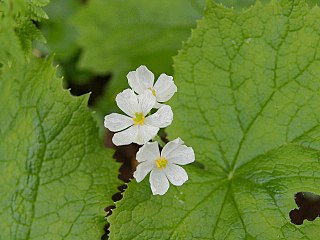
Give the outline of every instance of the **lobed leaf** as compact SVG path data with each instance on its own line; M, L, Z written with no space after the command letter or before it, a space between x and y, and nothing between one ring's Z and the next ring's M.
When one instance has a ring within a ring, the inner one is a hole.
M147 178L139 185L133 179L110 219L110 239L290 239L318 239L319 220L305 222L301 227L290 223L289 212L296 207L293 198L296 192L312 192L319 193L320 175L319 155L320 149L320 84L319 80L320 76L320 10L317 6L311 9L303 0L288 0L274 1L265 5L258 3L248 10L241 12L218 5L208 0L204 19L199 22L197 28L174 60L175 72L175 80L179 88L173 103L174 121L168 132L170 139L180 137L196 151L196 163L187 168L190 180L181 187L171 186L167 194L163 196L152 196Z

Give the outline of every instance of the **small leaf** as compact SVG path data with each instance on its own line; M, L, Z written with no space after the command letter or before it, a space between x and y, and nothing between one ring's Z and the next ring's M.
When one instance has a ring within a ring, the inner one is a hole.
M47 18L46 14L42 8L44 6L49 2L46 0L33 0L29 1L21 0L10 1L6 0L4 1L0 1L0 15L1 19L0 24L0 40L1 44L0 49L0 62L11 61L13 60L18 61L22 60L30 54L32 49L32 41L35 40L46 42L42 34L36 26L34 22L36 21L40 21L45 18Z

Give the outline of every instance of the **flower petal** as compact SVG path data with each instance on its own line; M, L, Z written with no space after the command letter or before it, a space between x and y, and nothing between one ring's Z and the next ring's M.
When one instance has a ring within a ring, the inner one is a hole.
M159 149L158 142L148 142L142 146L139 150L136 155L136 158L138 162L150 161L154 164L157 158L158 159L160 157L160 153Z
M170 153L172 152L184 143L181 139L181 138L177 137L179 138L174 139L174 140L167 143L163 148L161 154L161 156L167 158Z
M134 142L140 145L142 145L149 141L150 140L155 137L159 130L159 128L154 126L146 125L145 124L140 126L138 125L137 124L138 129L137 133L135 137Z
M133 175L137 182L141 182L149 172L153 169L155 165L154 162L150 161L140 163L137 167L136 170Z
M180 186L185 182L188 180L188 176L185 170L181 167L174 164L167 164L166 168L163 170L165 173L165 174L169 180L173 185Z
M169 182L164 172L163 171L156 168L154 168L151 172L149 180L151 187L151 188L153 195L158 195L156 194L162 195L166 193L168 191L169 187Z
M154 106L153 107L153 108L158 109L163 106L165 105L157 102L156 102Z
M151 88L153 87L154 79L154 74L150 71L146 68L148 67L142 65L135 70L137 71L132 71L127 74L127 77L129 85L136 93L140 94L142 93L149 88Z
M149 116L145 119L145 124L147 124L161 128L167 127L168 126L172 123L173 117L173 113L171 107L167 105L164 105L158 109L158 111L153 114Z
M156 98L155 97L151 92L152 91L147 90L138 96L139 104L140 111L142 112L144 116L146 116L154 106L156 102Z
M111 131L114 132L120 131L134 124L132 118L126 116L121 114L115 113L113 113L106 116L105 115L104 122L104 126Z
M123 91L116 96L116 101L118 106L123 112L132 117L134 116L134 113L139 112L138 96L130 89L127 89Z
M169 100L174 94L176 91L177 93L177 88L175 84L174 85L173 77L165 74L161 74L156 82L154 86L154 88L156 92L157 101L160 102L165 102Z
M138 127L134 125L125 130L114 134L114 135L112 139L113 143L117 146L123 145L127 145L133 142L134 142L135 139L138 132Z
M182 165L188 164L195 161L195 157L194 150L193 151L192 147L187 147L186 145L176 144L178 143L168 142L170 143L166 144L161 153L161 156L167 159L169 163L172 163Z

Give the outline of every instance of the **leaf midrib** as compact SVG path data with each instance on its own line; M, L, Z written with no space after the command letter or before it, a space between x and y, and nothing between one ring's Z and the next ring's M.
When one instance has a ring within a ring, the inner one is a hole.
M284 37L282 38L280 43L275 54L274 67L274 75L272 80L274 85L273 91L269 97L265 102L260 109L260 110L251 121L248 126L246 130L244 131L242 139L241 139L236 153L233 159L231 164L231 168L234 172L235 166L239 158L239 155L242 149L243 143L244 143L249 132L256 121L261 115L261 114L270 102L272 98L277 91L277 90L281 90L276 88L277 86L276 79L277 81L277 71L278 65L279 51L289 34L289 27L290 29L289 23L290 17L292 13L293 9L293 5L292 4L290 11L290 12L287 17L286 26L286 31ZM289 80L287 83L290 82ZM230 81L232 81L231 78ZM238 123L241 124L241 122Z

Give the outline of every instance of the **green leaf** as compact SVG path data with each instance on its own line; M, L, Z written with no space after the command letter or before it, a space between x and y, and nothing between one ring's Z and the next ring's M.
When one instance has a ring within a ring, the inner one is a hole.
M220 3L227 7L234 7L236 9L242 9L247 8L255 4L256 0L216 0L217 3ZM270 0L258 0L263 3L270 2Z
M79 64L80 68L89 70L99 74L111 73L113 78L107 87L105 96L98 104L98 111L104 113L117 111L114 99L116 93L128 87L126 76L128 72L134 70L141 65L145 65L158 76L162 73L172 74L172 56L176 55L178 50L181 46L181 42L186 39L190 34L190 28L194 27L197 19L203 15L204 0L166 0L160 1L138 0L111 0L107 1L103 0L93 0L88 3L87 7L82 9L74 21L80 33L79 43L83 48L84 51Z
M175 59L175 80L178 86L173 105L174 121L168 132L170 139L180 136L196 152L196 162L187 168L190 180L180 187L171 186L165 196L152 196L147 178L139 185L133 179L110 219L110 239L297 239L318 239L320 220L305 223L301 226L294 225L290 222L289 211L295 208L294 194L299 191L319 193L320 175L319 159L320 155L320 80L320 10L317 6L311 9L302 0L290 1L281 0L264 5L257 3L254 7L240 13L208 1L205 18L199 22L190 39Z
M41 25L41 29L43 33L47 40L47 44L39 47L43 48L47 48L45 52L55 53L56 59L63 62L75 55L79 47L75 44L78 37L77 31L74 26L70 24L70 18L80 9L81 5L80 0L71 0L67 1L63 0L52 0L48 6L45 9L49 17L49 19L42 22Z
M44 56L54 54L55 56L55 62L60 65L58 75L63 76L67 87L69 87L73 83L80 85L87 83L92 79L92 73L78 70L77 65L81 50L76 42L79 37L76 27L72 24L70 20L79 10L85 6L85 3L78 0L52 0L49 5L44 8L50 18L41 22L40 28L47 41L45 43L37 42L39 41L34 42L34 48L40 52L40 54ZM88 88L86 92L92 91L93 90Z
M18 0L12 1L8 0L0 1L0 43L1 41L0 50L0 62L11 61L14 59L17 61L24 59L24 57L29 55L31 51L31 45L33 40L45 42L45 40L42 34L36 26L34 22L38 22L48 17L42 8L50 1L46 0L31 0L27 1L23 0Z
M249 7L255 4L256 1L258 1L265 4L270 2L270 0L216 0L217 3L220 3L224 5L225 6L229 7L233 7L236 9L244 9ZM308 6L313 6L320 3L320 1L318 0L306 0L306 2L310 5Z
M104 218L105 214L104 207L113 204L111 198L120 182L117 177L119 167L112 158L112 151L104 149L98 135L97 127L92 114L87 107L88 95L73 98L67 90L62 89L61 80L55 77L56 69L51 66L51 61L33 60L27 64L18 64L14 62L10 65L2 66L0 78L0 106L2 112L0 116L0 172L1 178L0 193L0 219L1 239L100 239L103 233Z

